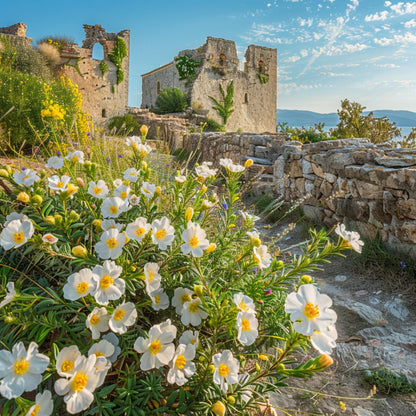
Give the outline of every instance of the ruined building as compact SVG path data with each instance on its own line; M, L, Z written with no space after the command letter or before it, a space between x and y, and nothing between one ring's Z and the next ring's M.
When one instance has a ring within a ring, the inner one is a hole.
M89 113L96 123L105 123L110 118L116 115L125 114L128 106L129 66L130 30L124 30L118 33L108 33L99 25L84 25L85 39L81 47L75 44L65 46L59 50L61 59L60 63L61 69L73 83L78 85L79 89L83 96L83 110ZM0 29L0 33L26 40L29 48L32 39L26 37L26 25L19 23L12 26ZM93 47L98 44L103 50L103 60L93 59Z
M195 74L187 79L180 81L176 60L142 75L142 108L150 108L155 105L156 99L162 89L176 87L181 89L187 96L188 102L218 122L223 122L212 107L214 103L208 96L213 96L221 102L221 97L219 86L221 84L225 92L232 79L234 86L234 111L228 121L226 127L228 131L235 131L239 129L246 132L276 132L277 82L277 50L266 47L251 45L246 50L243 70L239 69L236 47L233 41L217 38L207 37L206 43L197 49L180 51L178 57L186 56L199 63L195 68Z

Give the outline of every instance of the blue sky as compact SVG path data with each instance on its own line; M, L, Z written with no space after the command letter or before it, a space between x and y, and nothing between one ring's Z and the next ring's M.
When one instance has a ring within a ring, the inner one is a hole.
M416 111L416 1L352 0L204 0L182 1L150 0L123 1L93 0L62 2L39 0L21 0L18 4L10 1L1 6L0 27L22 22L28 26L27 36L37 39L53 35L70 35L80 46L84 37L83 24L100 24L109 32L118 32L124 29L131 29L130 70L130 106L141 106L141 82L140 75L171 61L179 50L198 47L204 43L207 35L234 40L241 59L248 44L257 44L278 49L278 108L306 110L321 112L335 112L344 98L359 102L370 110L389 109Z

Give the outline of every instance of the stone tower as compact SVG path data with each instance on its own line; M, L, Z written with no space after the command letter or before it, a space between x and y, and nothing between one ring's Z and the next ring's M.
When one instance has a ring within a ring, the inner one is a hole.
M234 111L228 121L226 127L227 131L241 130L255 133L276 131L277 83L277 50L260 46L250 45L246 50L243 70L240 69L235 43L232 41L219 38L208 37L205 44L195 50L184 50L179 52L178 56L187 56L200 62L193 79L185 81L179 81L179 74L174 61L168 64L142 75L142 108L148 108L155 105L157 95L162 89L176 87L184 91L188 98L190 106L195 102L204 109L207 116L221 122L222 120L212 108L214 104L209 95L221 100L219 84L225 91L232 79L234 86Z

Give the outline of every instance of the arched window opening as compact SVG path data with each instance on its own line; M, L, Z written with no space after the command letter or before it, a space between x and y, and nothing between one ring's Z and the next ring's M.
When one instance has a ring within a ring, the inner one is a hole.
M245 93L244 96L244 104L248 104L248 93Z
M102 109L102 118L106 118L107 117L106 113L106 109Z
M104 50L103 46L99 43L95 43L92 50L92 58L100 61L104 59Z
M219 62L220 66L225 66L226 62L226 57L222 52L219 56Z
M160 81L157 81L156 88L157 95L159 95L161 90L161 85Z
M266 72L266 68L263 60L260 59L258 62L258 73L263 74Z

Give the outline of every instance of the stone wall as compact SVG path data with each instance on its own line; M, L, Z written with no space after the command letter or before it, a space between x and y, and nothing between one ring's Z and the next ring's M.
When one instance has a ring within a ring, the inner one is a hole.
M235 43L229 40L219 38L207 37L206 43L197 49L179 51L178 56L187 56L201 63L196 68L195 78L187 81L179 81L179 75L174 62L168 64L142 75L142 108L154 106L158 93L161 89L176 87L182 89L187 96L189 104L197 102L207 114L207 116L221 123L221 119L212 107L214 103L209 96L222 100L219 87L221 85L225 91L232 79L234 86L234 110L226 125L227 131L236 131L240 129L245 132L261 133L266 132L274 132L276 128L277 72L277 50L251 44L246 51L244 61L244 70L240 70Z
M276 192L284 195L287 200L294 200L310 196L303 204L305 214L316 222L325 224L330 227L340 222L346 223L350 229L357 229L361 235L373 238L379 233L383 241L392 247L416 256L416 151L371 144L366 138L328 141L312 144L283 143L278 150L278 156L274 164L274 175L276 183Z

